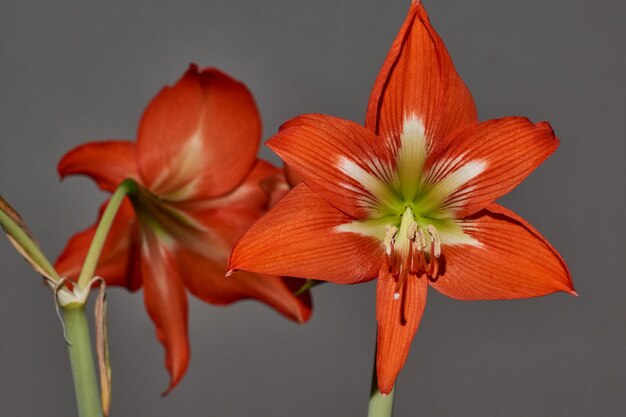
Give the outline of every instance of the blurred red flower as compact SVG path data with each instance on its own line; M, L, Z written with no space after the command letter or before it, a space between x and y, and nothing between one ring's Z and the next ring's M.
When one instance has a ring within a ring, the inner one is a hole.
M261 135L261 122L253 97L243 84L213 68L200 71L193 65L173 87L166 87L150 102L141 119L136 142L114 140L89 143L75 148L63 157L58 167L61 177L77 174L88 175L105 191L112 192L127 177L139 183L139 190L126 199L116 217L104 247L96 273L109 283L135 290L143 286L145 303L166 351L166 365L171 377L168 392L179 382L189 363L189 345L187 331L188 310L186 291L211 304L224 305L243 299L258 299L293 320L304 323L312 313L309 294L297 297L292 294L302 284L301 280L267 276L260 279L258 275L244 272L225 278L228 257L235 240L269 208L273 193L280 194L287 188L283 171L256 157ZM76 279L95 231L95 225L71 238L57 261L56 268L61 275Z

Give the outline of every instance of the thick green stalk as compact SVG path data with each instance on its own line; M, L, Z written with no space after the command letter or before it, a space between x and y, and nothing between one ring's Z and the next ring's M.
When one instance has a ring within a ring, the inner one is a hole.
M69 343L68 348L74 383L79 417L102 417L103 415L101 404L100 393L94 362L91 345L89 327L85 311L85 305L74 304L62 308L64 318L65 328Z
M389 395L384 395L379 391L377 381L376 364L374 362L369 405L368 412L368 417L391 417L393 413L394 396L395 386Z
M99 223L78 279L78 286L84 289L93 278L100 255L110 229L116 214L125 196L130 193L135 192L137 188L136 182L131 179L125 179L118 187L112 196L105 210Z

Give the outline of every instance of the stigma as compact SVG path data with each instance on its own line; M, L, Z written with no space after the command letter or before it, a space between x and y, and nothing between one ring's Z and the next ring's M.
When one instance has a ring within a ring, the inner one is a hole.
M407 279L422 279L426 278L432 281L437 279L439 271L439 261L442 251L441 238L435 226L431 224L422 227L418 224L410 207L406 207L400 222L400 226L389 225L385 227L386 234L383 242L386 256L385 260L388 271L396 283L394 294L394 300L400 300L402 290Z

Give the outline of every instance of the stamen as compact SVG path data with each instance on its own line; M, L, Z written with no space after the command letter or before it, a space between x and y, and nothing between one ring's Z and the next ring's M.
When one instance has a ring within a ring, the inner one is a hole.
M385 253L386 257L386 262L388 267L388 271L393 275L397 275L397 255L394 247L395 245L395 240L398 230L397 226L385 225L386 234L384 240Z
M423 242L424 239L423 232L418 226L417 223L412 224L414 227L415 231L411 231L412 238L411 236L412 243L416 244L416 248L412 248L412 249L409 253L410 259L411 257L410 270L411 274L416 275L418 274L421 266L420 259L420 252L422 252L424 247Z
M398 255L396 250L395 252L395 241L392 240L390 244L390 249L391 255L387 256L387 260L389 267L389 272L394 276L398 274Z
M394 300L399 299L400 295L400 291L409 273L411 265L411 257L410 255L413 251L413 242L411 239L409 242L409 249L408 256L405 257L401 266L400 267L400 271L394 294Z
M416 222L412 222L409 226L407 232L407 238L411 241L413 241L415 238L418 228L418 226Z
M418 229L416 234L415 241L417 245L417 248L418 252L423 252L427 245L425 236L422 229Z
M387 256L391 256L393 249L393 244L398 231L398 228L395 226L386 225L385 228L386 234L384 239L384 243L385 249Z
M429 260L428 271L427 275L431 281L435 281L438 275L439 265L439 263L435 256L433 256L433 251L431 250L430 258Z
M441 254L441 240L436 228L431 224L428 225L428 230L431 240L431 254L434 254L435 258L439 258Z

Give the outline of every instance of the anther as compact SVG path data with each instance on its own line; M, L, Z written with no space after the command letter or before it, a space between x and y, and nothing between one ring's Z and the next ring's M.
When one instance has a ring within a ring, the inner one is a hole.
M428 230L431 240L431 253L437 258L439 258L441 254L441 240L436 228L431 224L428 225Z
M398 228L395 226L386 225L385 228L386 234L384 240L385 251L388 257L392 255L393 248L393 244L398 231Z
M416 233L415 240L418 252L423 252L426 247L426 239L425 237L422 229L418 229Z
M413 241L415 239L418 227L417 223L416 222L412 222L409 226L407 230L407 238L411 241Z

